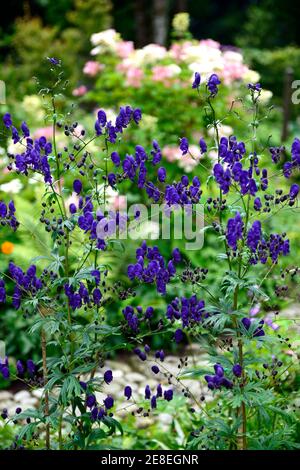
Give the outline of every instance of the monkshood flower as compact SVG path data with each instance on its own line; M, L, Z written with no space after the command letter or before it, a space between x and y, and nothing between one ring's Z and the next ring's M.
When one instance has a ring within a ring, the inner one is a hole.
M107 396L104 401L104 405L107 410L111 409L114 405L114 401L113 397L109 396Z
M246 152L246 148L244 142L238 142L235 136L232 136L228 140L225 136L220 139L219 150L219 155L223 162L228 163L230 168L237 162L242 159Z
M8 361L8 357L5 357L5 358L2 363L2 359L0 357L0 372L2 375L4 379L8 379L10 376L9 365Z
M196 176L194 177L191 184L189 185L189 178L185 175L182 177L180 182L171 185L167 185L165 189L164 202L166 202L167 206L171 206L175 205L186 206L198 203L201 197L202 193L200 179Z
M4 202L0 201L0 225L4 226L7 225L11 227L13 231L16 231L19 226L20 225L15 216L16 209L14 203L11 199L7 206Z
M231 172L229 168L224 169L221 163L216 163L213 169L213 173L216 181L219 185L221 190L222 190L223 194L227 194L229 191L231 184Z
M261 222L259 221L255 221L252 226L249 230L247 236L247 246L249 247L252 252L256 252L259 244L260 243L262 239L262 235Z
M9 129L12 125L12 121L11 116L9 113L7 113L3 116L3 120L5 127Z
M203 154L207 152L207 145L204 139L202 138L200 138L199 143L200 150L201 154Z
M47 59L51 64L55 66L59 66L61 62L60 59L59 59L55 57L48 57Z
M124 395L127 399L128 401L131 398L132 394L132 389L128 384L126 387L125 385L124 391Z
M237 250L237 243L241 238L242 240L244 224L240 214L241 213L237 212L235 217L234 218L230 218L227 223L226 236L227 242L230 248L235 251Z
M212 74L209 78L207 82L207 88L210 93L210 97L213 98L217 95L218 91L218 85L222 84L217 74Z
M242 369L241 365L237 363L237 364L234 365L232 369L233 374L237 377L238 377L238 378L242 376Z
M273 163L277 164L280 160L281 156L285 150L285 147L283 146L279 146L281 147L273 147L269 148L269 150L271 154L271 156Z
M153 140L152 145L153 148L150 153L151 153L152 157L152 163L153 165L157 165L161 160L162 159L162 155L160 147L156 140Z
M300 140L297 138L295 138L292 144L291 151L291 162L288 162L284 163L283 168L283 173L286 178L290 178L292 174L294 168L300 168Z
M249 90L253 91L254 92L260 92L262 89L261 84L259 83L254 84L250 83L247 86Z
M106 372L105 370L104 376L104 380L106 384L110 384L113 380L113 374L111 370L107 370Z
M205 379L207 383L209 389L213 390L217 389L221 389L222 386L226 388L226 389L230 389L233 387L233 383L227 378L225 377L223 368L220 364L216 364L214 365L215 375L205 375Z
M178 250L174 251L174 257L167 262L164 259L156 245L152 248L147 246L145 240L140 247L136 251L136 255L137 263L128 266L127 273L130 280L138 279L140 281L146 283L155 283L158 292L162 294L166 294L166 286L175 275L176 273L176 269L175 264L179 261L174 261L178 259Z
M8 167L11 170L15 168L18 173L28 175L30 170L40 173L44 176L45 183L52 183L52 177L48 158L52 152L52 144L43 136L34 141L30 136L30 132L26 124L24 121L21 127L23 135L26 141L24 152L20 154L10 155L13 160ZM12 138L14 143L19 142L20 138L17 129L12 126L10 126L12 133ZM4 118L4 122L7 127L10 121L6 115Z
M42 281L36 275L36 265L31 265L26 272L23 272L21 268L10 262L9 267L9 271L10 277L14 280L15 284L14 290L12 298L12 304L15 309L19 309L21 305L21 301L23 297L30 296L35 296L38 291L43 287Z
M135 110L129 106L120 107L119 113L116 118L114 126L111 121L107 121L107 117L104 110L99 110L97 114L97 119L95 123L95 131L97 136L105 134L108 141L112 143L115 143L119 134L122 133L127 128L131 121L133 121L137 124L139 123L142 117L141 110L137 108Z
M79 287L76 291L73 286L67 283L64 286L64 290L65 294L68 298L69 304L73 311L80 308L85 305L87 306L91 306L93 305L97 307L101 304L102 294L99 288L95 288L90 293L88 289L81 281Z
M201 78L200 73L196 72L195 73L194 80L192 84L192 88L195 89L199 89L201 81Z
M17 372L17 376L21 378L25 378L26 373L31 379L35 377L38 368L37 367L33 360L29 359L27 359L26 364L21 361L22 360L17 360L16 365ZM11 375L9 361L8 362L8 357L4 357L6 358L2 361L1 357L0 360L0 375L1 373L4 379L9 379L10 375Z
M296 199L297 196L299 192L299 185L297 184L293 184L290 189L289 195L291 199Z
M81 180L77 179L75 180L74 180L73 184L73 188L74 192L78 195L81 193L82 189L82 184Z
M205 306L205 302L202 300L198 300L196 293L189 298L181 297L183 298L176 298L167 306L166 317L172 321L177 320L181 320L183 328L190 327L202 321L206 317ZM178 336L181 333L177 333Z
M253 333L253 337L260 337L265 336L265 333L263 329L264 324L264 320L262 320L259 322L259 326L255 329ZM254 320L250 318L244 317L241 321L244 327L247 331L249 330L251 325Z
M260 211L262 207L262 203L260 198L258 196L256 199L255 197L254 204L254 208L256 211Z
M79 199L79 209L83 211L83 214L79 216L78 221L78 225L85 233L89 233L90 239L97 241L97 249L102 250L106 249L106 244L103 238L98 238L97 233L97 227L100 221L106 218L103 213L99 211L95 216L94 211L94 207L90 196L86 196L85 200L82 198ZM107 233L108 237L111 233Z
M180 145L179 147L182 153L182 155L186 155L188 153L189 147L188 139L185 137L184 137L180 139Z
M146 320L150 320L152 318L154 311L153 307L150 306L146 308L145 312L142 307L138 306L134 308L134 307L130 306L126 306L122 311L123 314L129 328L136 334L139 330L140 325ZM147 348L145 346L145 352L147 352ZM140 355L138 350L137 354Z
M164 182L166 179L166 169L164 167L160 167L158 170L157 175L157 177L160 182Z
M6 303L6 293L5 284L3 280L1 278L0 280L0 304L2 303Z

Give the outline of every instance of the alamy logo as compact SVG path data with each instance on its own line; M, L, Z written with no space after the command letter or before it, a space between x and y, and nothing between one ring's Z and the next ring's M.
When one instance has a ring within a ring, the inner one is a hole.
M0 104L6 104L6 90L5 83L4 81L0 80Z
M198 250L203 247L204 237L204 206L200 204L186 205L182 206L176 205L169 206L165 204L153 204L149 207L142 204L127 205L127 199L126 197L122 211L106 210L105 206L100 206L97 212L98 223L96 228L97 238L101 240L105 240L109 238L122 240L129 239L135 240L140 239L156 239L169 240L173 239L178 240L185 240L185 250Z
M292 98L292 103L298 105L296 104L300 104L300 80L294 80L292 83L292 89L296 90L292 93L292 95L291 100Z

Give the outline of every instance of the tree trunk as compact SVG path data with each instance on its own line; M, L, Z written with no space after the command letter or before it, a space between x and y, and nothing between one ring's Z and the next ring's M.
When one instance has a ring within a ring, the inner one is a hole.
M146 19L146 4L145 0L135 0L134 4L135 20L136 28L135 33L136 41L136 46L139 48L144 46L149 42L148 39L148 31Z
M167 38L167 14L168 0L154 0L153 5L153 34L154 42L161 45L165 45Z

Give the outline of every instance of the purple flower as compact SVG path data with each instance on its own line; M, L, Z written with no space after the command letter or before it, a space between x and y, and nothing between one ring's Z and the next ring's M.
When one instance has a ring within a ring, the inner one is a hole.
M263 329L264 322L262 319L259 323L259 326L255 329L253 333L253 337L260 337L265 335L265 333ZM244 327L247 331L249 330L252 323L252 320L249 318L245 317L242 319L242 323Z
M218 363L214 365L214 368L216 376L221 377L225 376L224 375L224 371L223 367L219 364Z
M159 372L160 371L158 366L157 365L153 365L151 368L151 369L154 374L158 374Z
M167 390L165 390L164 393L164 399L167 401L171 401L173 398L173 390L171 389Z
M54 57L49 58L49 57L47 58L48 60L52 65L57 66L60 64L60 60Z
M158 384L156 391L157 389L157 395L155 396L159 397L162 397L162 387L160 383L159 386Z
M291 199L295 199L297 196L299 192L299 185L297 184L293 184L290 189L290 190L289 194Z
M158 179L160 182L164 182L166 179L166 171L164 167L160 167L158 170L157 175Z
M105 384L110 384L113 380L113 375L111 370L107 370L106 372L105 370L104 377L104 381L107 383Z
M146 385L145 390L145 399L150 399L151 395L151 391L149 385Z
M109 396L108 395L104 401L105 408L107 409L107 410L112 408L114 405L114 401L113 397Z
M151 399L151 409L155 409L157 406L157 399L155 395L153 395Z
M161 150L157 142L158 141L153 140L152 144L153 150L151 150L152 159L152 163L153 165L157 165L161 161L162 157Z
M81 180L77 179L75 181L74 179L73 185L73 189L76 194L80 194L82 189L82 184Z
M25 372L25 369L23 364L21 360L18 360L16 364L17 371L17 375L20 377L24 377L23 376Z
M4 281L0 278L0 303L5 303L6 301L6 292L5 285Z
M262 205L261 201L259 197L257 197L256 199L255 197L254 204L254 208L256 211L260 211L262 207Z
M97 114L97 119L101 127L104 127L105 126L107 121L107 117L105 111L103 110L99 110Z
M252 91L258 92L261 91L262 88L260 83L256 83L256 84L249 83L247 86L249 90L250 89Z
M198 89L200 85L201 81L201 77L200 73L196 72L195 73L194 80L192 84L192 88L194 89Z
M237 377L241 377L242 373L242 368L240 364L235 364L232 369L233 374Z
M237 244L238 240L242 239L243 233L243 229L244 225L241 216L239 212L237 212L235 217L228 220L227 226L226 233L227 242L230 248L232 248L235 252L237 249Z
M76 205L73 203L72 202L69 206L69 210L71 214L75 214L77 210Z
M96 403L96 398L94 394L91 394L86 397L86 405L88 408L92 408Z
M199 143L201 154L203 154L207 152L207 145L204 139L202 138L200 138Z
M96 288L95 290L94 288L93 295L93 301L95 305L99 305L102 297L102 293L101 293L100 289Z
M132 394L132 388L130 386L126 386L124 389L124 395L127 399L128 401L131 398Z
M29 137L30 133L29 129L26 123L27 122L22 122L21 127L22 133L23 131L23 136L25 137Z
M182 329L177 329L174 334L174 338L176 342L176 343L180 343L183 340L184 336Z
M249 230L247 236L247 245L251 250L252 252L256 252L258 246L262 238L262 234L261 225L260 221L254 221L252 226Z
M210 97L214 97L216 96L218 92L218 89L217 84L218 86L221 82L217 74L212 74L209 78L207 83L207 87L210 93Z
M138 124L142 118L142 114L140 109L138 108L136 108L133 112L133 118L136 124Z
M179 263L181 260L182 259L181 256L180 250L177 248L175 248L172 252L172 257L175 263Z
M112 151L111 158L112 162L116 165L114 166L119 166L120 164L120 158L119 154L115 151L113 153Z
M29 359L29 361L28 359L26 363L27 369L27 370L30 376L33 377L35 375L37 367L31 359Z
M109 185L113 187L113 185L114 187L117 181L116 175L113 173L109 173L108 176L108 181Z
M87 383L82 381L79 381L79 383L82 389L85 391L87 390Z
M8 113L6 113L3 117L3 121L6 128L10 128L12 126L12 122L11 115Z
M184 137L180 139L180 147L179 147L182 152L182 155L184 155L188 153L189 147L188 139L185 137Z
M98 417L98 408L96 407L94 407L91 412L91 419L92 421L96 421Z

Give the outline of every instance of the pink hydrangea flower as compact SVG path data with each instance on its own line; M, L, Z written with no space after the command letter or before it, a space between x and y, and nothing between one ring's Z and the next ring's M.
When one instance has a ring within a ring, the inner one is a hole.
M134 50L134 45L132 41L121 41L116 44L116 52L119 57L123 59L126 59Z
M128 86L131 86L137 88L141 87L141 83L144 76L144 73L142 69L135 67L131 67L133 68L129 68L126 72L126 82Z
M37 128L39 129L35 130L33 137L36 139L38 139L43 136L48 140L52 137L52 134L53 130L52 126L46 126L48 127Z
M96 61L88 61L84 66L83 71L85 74L90 76L93 77L95 76L104 69L105 66Z
M72 91L73 96L80 97L80 96L84 96L86 93L88 91L86 86L84 85L82 85L76 88Z

